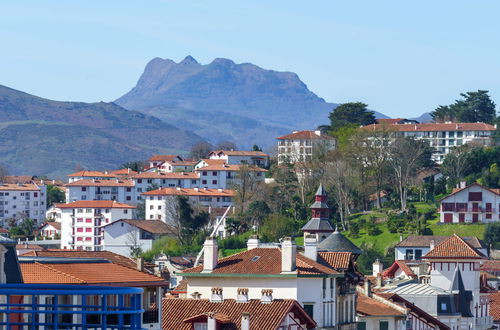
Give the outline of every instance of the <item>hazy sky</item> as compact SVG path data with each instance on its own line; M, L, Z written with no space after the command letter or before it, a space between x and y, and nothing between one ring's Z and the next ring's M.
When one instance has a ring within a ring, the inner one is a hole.
M170 58L178 62L188 54L205 64L218 57L230 58L236 62L250 62L267 69L296 72L312 91L331 102L363 101L371 108L391 116L413 116L432 110L439 104L450 104L461 92L487 88L495 100L500 104L500 36L499 1L310 1L192 1L188 0L106 1L79 0L63 1L7 1L0 3L0 84L52 99L79 101L113 101L133 87L148 61L155 57Z

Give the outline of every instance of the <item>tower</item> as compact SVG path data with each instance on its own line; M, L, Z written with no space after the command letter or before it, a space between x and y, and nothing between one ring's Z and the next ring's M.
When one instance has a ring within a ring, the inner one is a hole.
M329 219L329 215L330 211L327 202L327 194L325 189L321 183L315 195L315 201L310 207L312 210L312 218L303 226L302 230L304 235L304 240L306 235L312 235L316 236L318 243L320 242L330 235L334 230L330 223Z

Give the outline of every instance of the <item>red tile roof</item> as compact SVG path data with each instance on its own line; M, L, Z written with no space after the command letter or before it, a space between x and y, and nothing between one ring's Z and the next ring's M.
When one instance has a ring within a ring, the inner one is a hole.
M500 291L496 291L498 292L491 293L490 296L490 314L495 322L500 322Z
M298 131L291 134L286 135L278 137L277 139L279 140L292 139L329 139L327 140L334 139L334 138L324 133L321 133L321 135L316 134L315 131L309 130L305 130L303 131Z
M478 186L483 189L487 191L489 191L497 195L500 195L500 189L489 188L482 185L476 182L473 183L463 188L453 188L452 192L451 194L444 197L439 200L441 202L449 197L454 195L459 192L468 188L472 186Z
M431 131L495 131L496 129L494 126L486 123L421 123L419 124L391 124L390 127L398 131L403 132L414 132L422 131L420 132ZM369 129L375 130L382 125L380 124L373 124L362 127L362 129L370 130Z
M96 186L113 187L117 187L121 186L126 187L133 187L135 183L131 180L97 180L81 179L83 180L79 180L66 184L66 186Z
M67 175L69 177L106 177L111 178L116 177L112 174L106 173L98 171L86 171L85 170L77 172Z
M334 269L339 270L348 270L351 265L353 254L350 252L319 252L318 255L319 255L318 262L325 264Z
M0 191L39 191L40 189L37 185L33 184L0 184Z
M142 195L164 195L168 196L172 195L193 196L218 196L222 197L227 196L234 196L236 191L229 189L215 189L193 188L162 188L160 189L154 190L147 192L142 193Z
M407 276L416 278L417 276L406 263L406 262L401 260L397 260L388 268L381 274L385 277L393 278L394 277L397 270L400 269L404 272Z
M229 156L256 156L265 157L269 156L265 153L261 151L253 151L233 150L217 150L210 152L209 156L213 154L216 155L223 154Z
M227 164L223 163L225 164L214 164L205 166L195 170L198 172L203 171L240 171L242 167L246 168L248 171L261 172L266 172L268 171L264 169L256 166L242 165L231 165Z
M39 227L40 229L44 229L42 228L46 226L51 226L55 228L57 230L61 230L61 224L60 222L56 222L52 221L54 222L46 222Z
M500 271L500 260L486 260L482 265L481 263L480 269L486 271Z
M249 313L250 325L250 329L273 330L277 329L288 313L293 312L295 318L299 319L301 324L306 324L308 329L312 329L316 327L316 323L307 314L300 305L294 300L289 299L283 300L274 300L270 303L262 303L258 300L251 300L246 303L239 303L232 299L225 300L218 303L210 301L206 299L194 299L168 298L163 300L162 329L191 330L192 326L193 318L198 319L203 315L210 313L216 313L228 329L241 329L241 320L243 313Z
M137 174L137 172L132 170L128 168L123 169L113 170L108 173L112 174L114 176L124 176Z
M221 165L226 163L226 160L224 159L202 159L197 163L200 163L202 161L206 163L208 165Z
M136 270L116 264L108 262L90 263L41 263L35 262L36 266L32 266L30 263L20 262L24 283L35 284L59 284L61 280L67 281L65 283L95 284L108 285L129 285L133 286L134 284L142 286L165 286L169 284L161 278ZM57 276L47 276L51 274L57 274Z
M177 158L182 159L182 158L176 155L154 155L149 158L149 161L171 161Z
M386 304L371 297L366 296L365 294L357 293L357 305L356 310L357 314L364 316L377 316L381 317L388 316L404 317L407 315L399 310Z
M379 118L375 121L379 124L395 124L406 118Z
M190 172L144 172L136 174L130 176L130 178L135 179L198 179L199 177L200 176L196 173Z
M80 200L82 201L77 201L65 204L61 203L57 204L56 207L61 208L101 208L99 209L108 208L124 208L129 209L136 208L136 206L128 205L130 204L119 203L115 201L111 200Z
M105 225L102 227L108 227L106 226L114 225L120 222L124 222L148 232L154 234L167 234L174 233L175 229L168 225L164 222L160 220L137 220L121 219Z
M253 249L244 251L219 260L217 267L211 272L214 274L281 274L281 249L277 248L255 248ZM339 272L297 253L296 258L297 275L312 275L339 274ZM191 273L200 273L203 269L203 265L187 269L182 272L188 275Z
M432 241L434 241L435 246L448 239L451 236L444 236L422 235L411 235L399 242L394 246L399 247L429 247ZM486 247L483 242L474 236L469 236L467 237L463 237L464 240L473 247L477 249L481 249Z
M437 245L422 258L427 259L438 259L443 258L447 259L451 258L456 259L482 259L486 258L482 253L473 247L458 235L454 234L444 241Z

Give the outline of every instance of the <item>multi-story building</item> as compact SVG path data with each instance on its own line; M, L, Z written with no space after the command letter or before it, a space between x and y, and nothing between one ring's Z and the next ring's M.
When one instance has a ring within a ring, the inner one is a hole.
M226 164L233 165L237 165L244 164L256 166L261 167L267 167L269 164L269 156L265 153L261 151L249 151L227 150L217 150L213 151L208 155L209 159L217 159L224 160Z
M98 251L102 249L103 243L103 239L102 226L111 223L120 219L132 219L135 206L130 205L108 200L92 200L84 201L83 200L64 204L58 204L57 206L61 211L60 221L61 223L61 249L79 249L93 251Z
M318 130L314 131L308 130L303 131L295 131L291 134L285 135L277 138L278 142L278 164L311 161L317 153L335 149L336 147L336 140L332 137Z
M142 194L145 201L145 207L146 219L151 220L161 220L168 223L175 206L175 196L186 196L194 205L198 205L206 207L222 207L226 208L233 205L233 198L235 194L235 190L225 189L184 188L178 188L163 188L143 193Z
M399 123L386 123L366 125L362 129L371 130L375 130L384 128L393 130L401 136L408 137L413 137L420 140L428 141L430 146L434 149L432 158L436 163L441 164L448 153L455 147L470 143L487 146L493 144L492 135L497 130L495 126L485 123L412 123L404 120Z
M67 175L69 179L69 183L80 180L107 180L115 178L117 178L117 174L112 174L107 172L95 171L89 171L83 170Z
M68 183L66 186L66 201L71 202L83 200L113 200L122 203L136 203L137 199L136 198L134 186L134 181L126 179L125 180L119 179L110 180L88 179L83 179Z
M136 194L136 199L141 201L142 197L141 194L153 188L155 189L160 188L172 188L176 187L185 188L193 188L199 186L199 174L190 172L143 172L130 176L130 178L134 183Z
M0 224L5 225L5 219L14 219L19 220L29 218L33 220L36 224L41 225L45 219L46 201L46 186L41 184L31 183L27 183L23 184L0 184Z
M171 172L180 171L191 171L196 162L197 161L185 160L180 156L176 155L154 155L148 160L149 166L148 171Z
M461 183L461 187L453 190L452 194L445 197L440 200L440 223L488 223L500 221L500 189L493 189L487 188L477 183L465 186L465 183Z
M256 166L241 165L231 165L223 163L225 164L213 164L198 168L195 171L199 178L198 186L209 189L228 189L240 184L241 180L239 173L242 171L247 171L251 178L254 182L265 182L265 174L266 170Z

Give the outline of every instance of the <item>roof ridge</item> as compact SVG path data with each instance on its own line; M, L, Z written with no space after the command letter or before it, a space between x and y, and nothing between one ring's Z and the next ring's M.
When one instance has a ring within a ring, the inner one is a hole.
M86 281L79 278L75 276L64 272L56 268L54 268L48 265L37 262L34 263L40 265L57 273L65 276L76 280L80 282L81 283L87 283Z

